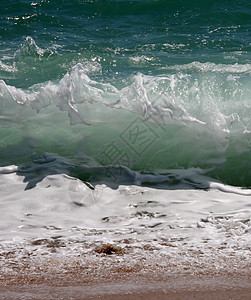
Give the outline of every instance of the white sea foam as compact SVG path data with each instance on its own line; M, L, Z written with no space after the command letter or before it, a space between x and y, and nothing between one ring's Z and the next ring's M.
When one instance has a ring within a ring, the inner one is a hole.
M238 74L247 73L247 74L251 73L251 64L237 64L239 63L233 64L219 64L207 62L206 63L202 63L198 61L194 61L194 62L188 64L180 65L169 66L163 67L163 69L176 70L197 70L203 72L210 72L225 73Z
M14 166L1 168L0 176L1 194L0 210L1 214L0 226L1 252L9 250L37 247L36 254L45 253L42 242L32 246L32 241L49 239L59 237L66 247L57 250L65 254L74 250L80 242L90 246L111 243L125 246L125 240L130 240L130 245L139 249L147 245L163 253L169 254L175 257L175 249L190 249L203 251L209 255L215 249L224 247L228 253L231 252L237 255L246 255L246 259L251 258L247 250L250 246L251 224L250 190L239 189L212 183L209 191L189 189L178 189L174 190L160 189L130 185L123 185L114 190L104 185L97 185L94 190L79 180L62 174L48 176L33 189L25 190L26 183L23 182L23 177L16 174Z
M0 59L0 71L3 71L11 73L17 72L17 67L14 65L7 64L3 63Z

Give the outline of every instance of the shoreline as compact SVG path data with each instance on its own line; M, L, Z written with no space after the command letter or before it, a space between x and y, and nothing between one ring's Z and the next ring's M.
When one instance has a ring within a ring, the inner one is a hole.
M72 258L62 255L53 254L49 257L23 261L18 264L10 264L6 273L0 277L0 299L100 299L105 300L114 299L170 299L174 300L179 299L236 299L249 300L251 292L251 270L249 261L244 263L235 261L235 258L219 256L216 265L211 265L208 257L204 259L204 264L185 264L186 256L180 263L175 265L155 251L143 251L139 256L134 253L126 254L98 254L93 252L78 257Z

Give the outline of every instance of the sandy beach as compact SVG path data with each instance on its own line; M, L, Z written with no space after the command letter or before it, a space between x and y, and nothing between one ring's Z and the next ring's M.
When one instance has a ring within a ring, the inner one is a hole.
M101 254L100 248L96 248L88 254L79 256L75 258L65 257L58 255L56 247L51 247L51 255L44 258L33 258L29 253L16 263L11 257L11 252L5 258L5 270L9 269L0 279L0 299L6 299L125 299L228 299L241 299L246 300L250 299L251 289L251 283L250 262L241 261L235 256L224 257L221 253L212 252L211 257L189 251L182 256L177 255L176 259L169 258L154 250L144 250L136 254L130 253L129 249L121 252L120 248L114 246L114 251ZM188 259L193 255L195 259ZM107 250L103 247L102 252Z

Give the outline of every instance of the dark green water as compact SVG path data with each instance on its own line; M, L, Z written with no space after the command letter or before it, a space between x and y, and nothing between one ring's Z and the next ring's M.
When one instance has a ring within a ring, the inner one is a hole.
M123 165L134 171L167 174L189 170L195 170L228 184L246 187L251 187L251 35L251 4L246 1L69 1L0 1L0 165L18 164L21 168L33 167L41 173L66 172L86 180L99 172L95 167L112 165ZM47 153L44 160L36 160L42 153ZM94 167L87 171L79 166ZM53 159L55 153L61 163Z

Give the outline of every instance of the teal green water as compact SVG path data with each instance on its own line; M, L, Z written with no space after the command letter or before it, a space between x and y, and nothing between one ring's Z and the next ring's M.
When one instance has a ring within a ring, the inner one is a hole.
M84 179L95 174L81 174L78 166L99 166L122 165L134 171L167 174L189 170L198 170L214 179L233 185L251 187L251 39L251 4L247 1L110 1L22 1L1 1L0 6L0 165L34 166L39 160L33 159L44 153L53 153L67 160L67 164L54 165L54 170L49 169L50 159L43 162L44 172L65 172L64 165L69 173Z

